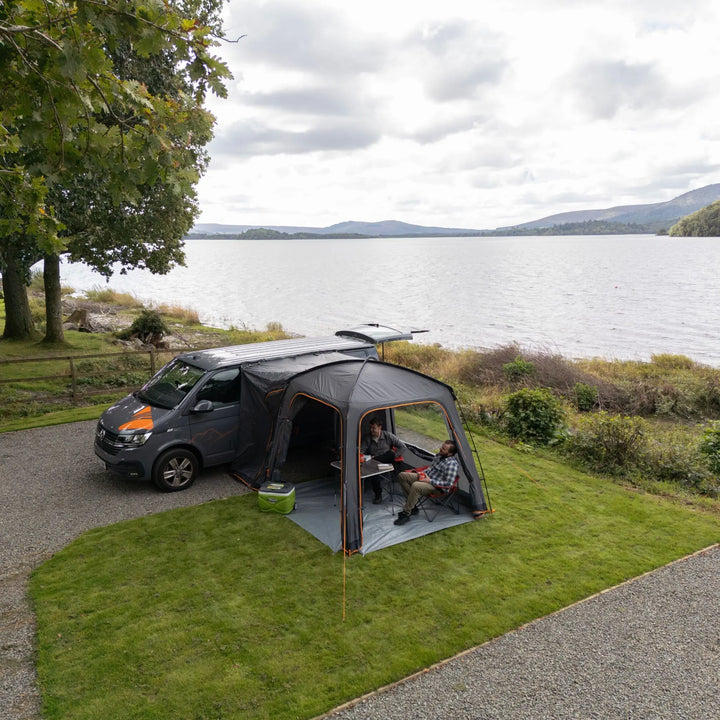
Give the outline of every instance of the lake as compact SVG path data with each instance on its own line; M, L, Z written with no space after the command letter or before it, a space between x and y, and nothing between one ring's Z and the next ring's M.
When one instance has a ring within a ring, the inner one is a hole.
M679 238L633 235L626 236L322 239L294 240L189 240L186 244L187 267L177 268L164 277L137 270L110 278L110 288L133 294L147 303L179 304L197 310L203 324L263 329L270 322L280 322L286 330L305 335L331 334L338 329L368 322L429 330L417 340L457 348L490 348L511 343L573 357L648 360L653 353L683 354L709 365L720 366L718 311L720 304L720 238ZM81 265L62 264L62 282L80 292L105 285L105 279Z

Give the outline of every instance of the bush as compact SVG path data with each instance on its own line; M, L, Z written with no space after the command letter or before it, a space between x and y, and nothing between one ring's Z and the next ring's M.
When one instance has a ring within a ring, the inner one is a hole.
M578 426L568 440L567 449L569 453L594 469L599 471L617 474L632 467L642 466L647 447L646 438L647 424L642 418L612 415L604 411L596 414L580 418Z
M505 402L505 423L508 433L513 437L526 442L534 442L547 445L563 427L565 415L560 403L550 391L544 388L534 389L524 388L506 397Z
M709 427L704 430L699 447L700 452L704 457L711 471L716 475L720 475L720 422L714 422Z
M148 338L154 336L162 336L168 333L168 329L160 315L156 311L145 309L135 319L130 327L121 333L117 336L125 339L132 337Z
M687 489L695 491L702 491L708 481L708 472L703 466L696 443L682 438L675 434L668 432L659 437L653 437L648 439L647 449L643 461L647 473L653 481L665 481L680 485Z
M685 355L673 354L655 354L651 355L651 363L663 370L686 370L694 368L697 364L691 359Z
M580 382L576 382L573 389L575 404L578 411L584 412L591 411L598 402L598 391L596 387Z
M503 365L503 371L506 378L511 382L516 382L524 379L532 375L536 369L532 362L524 360L521 356L517 356L512 362Z

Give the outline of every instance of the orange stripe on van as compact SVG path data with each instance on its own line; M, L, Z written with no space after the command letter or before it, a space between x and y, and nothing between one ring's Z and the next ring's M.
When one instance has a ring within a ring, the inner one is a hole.
M132 420L120 426L118 430L152 430L154 426L150 406L145 406L134 413Z

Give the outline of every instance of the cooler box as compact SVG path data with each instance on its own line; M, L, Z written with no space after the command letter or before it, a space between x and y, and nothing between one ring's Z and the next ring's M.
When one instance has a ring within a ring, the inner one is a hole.
M294 485L290 483L272 482L267 482L260 486L258 494L258 501L260 510L264 512L272 512L284 514L290 513L295 508L295 489Z

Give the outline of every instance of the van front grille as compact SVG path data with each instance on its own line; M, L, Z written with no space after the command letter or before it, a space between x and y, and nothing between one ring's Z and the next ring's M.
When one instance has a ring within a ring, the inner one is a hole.
M122 445L117 442L118 438L118 435L104 428L101 423L98 423L95 436L96 444L104 451L112 455L117 455L122 447Z

